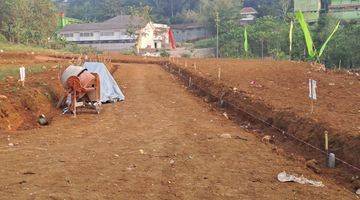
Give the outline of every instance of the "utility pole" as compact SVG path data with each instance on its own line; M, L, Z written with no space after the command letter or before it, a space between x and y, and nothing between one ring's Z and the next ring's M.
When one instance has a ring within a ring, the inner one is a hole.
M219 28L220 22L219 13L220 12L216 11L216 20L215 18L217 32L216 41L217 39L216 44L217 42L216 53L216 58L219 58Z

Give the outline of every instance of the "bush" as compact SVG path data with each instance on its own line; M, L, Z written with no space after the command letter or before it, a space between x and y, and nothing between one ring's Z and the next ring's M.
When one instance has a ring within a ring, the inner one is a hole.
M214 38L207 38L209 39L200 40L195 42L194 45L195 48L209 48L216 47L216 39Z
M7 41L6 37L4 35L0 34L0 43L6 43Z
M168 52L165 50L161 50L160 52L160 56L163 57L169 57L170 56L169 52Z
M68 44L65 48L65 51L68 51L73 53L82 54L89 54L94 53L99 54L103 52L99 51L92 47L83 47L73 43Z
M334 36L333 40L329 43L328 47L324 50L324 56L322 61L325 62L326 66L331 67L339 66L339 65L343 68L360 68L360 54L358 53L360 48L360 43L359 39L360 31L360 24L347 24L342 26Z

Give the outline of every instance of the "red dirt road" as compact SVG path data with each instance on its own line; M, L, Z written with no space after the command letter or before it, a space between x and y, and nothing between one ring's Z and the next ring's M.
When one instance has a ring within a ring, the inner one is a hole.
M115 76L125 93L127 101L113 105L105 105L101 115L81 114L75 119L69 116L58 116L50 127L34 130L0 134L0 199L357 199L353 193L344 189L328 179L321 177L306 169L302 163L281 156L272 151L273 145L262 144L255 135L247 132L212 109L198 98L189 93L170 75L155 65L127 64L119 68ZM323 181L326 187L320 188L292 183L279 183L276 179L276 175L284 170L303 175L308 178ZM224 132L247 140L219 138ZM9 147L8 143L15 143L15 147Z

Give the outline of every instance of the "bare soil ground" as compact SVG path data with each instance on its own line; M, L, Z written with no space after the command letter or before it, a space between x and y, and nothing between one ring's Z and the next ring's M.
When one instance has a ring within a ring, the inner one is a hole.
M51 126L46 128L15 132L1 132L0 137L0 199L356 199L352 191L348 191L331 180L320 176L305 168L304 163L277 154L272 150L274 145L261 143L255 135L244 130L217 112L178 84L173 76L165 72L158 65L130 64L123 64L115 74L116 79L122 87L127 97L126 102L105 105L100 115L80 114L76 119L69 116L57 116ZM325 188L320 188L292 183L279 183L276 179L276 175L284 170L324 182ZM225 139L218 136L226 133L246 139ZM15 147L9 147L8 143L14 143Z
M193 78L193 82L218 94L224 92L224 99L236 104L241 105L244 109L269 123L289 132L324 150L323 142L324 132L329 132L330 138L330 150L343 158L359 167L360 163L359 155L360 135L360 75L340 73L331 71L325 72L307 63L279 61L261 61L251 60L247 61L206 59L188 60L182 59L173 62L176 66L188 71ZM308 98L308 82L310 78L318 81L318 98L314 106L314 113L311 114L311 107ZM221 72L221 81L218 80L219 69Z

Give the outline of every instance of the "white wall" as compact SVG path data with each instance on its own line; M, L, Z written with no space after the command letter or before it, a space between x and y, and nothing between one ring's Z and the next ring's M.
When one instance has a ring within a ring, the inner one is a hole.
M64 38L68 41L74 42L89 41L93 41L112 40L120 40L133 39L137 39L134 37L130 37L132 36L127 35L126 30L105 30L103 31L81 31L84 32L89 33L93 33L93 36L91 37L80 37L80 33L82 32L70 32L68 31L60 32L60 34L67 34L72 33L74 37L70 37ZM112 32L115 34L112 36L101 36L101 32Z

